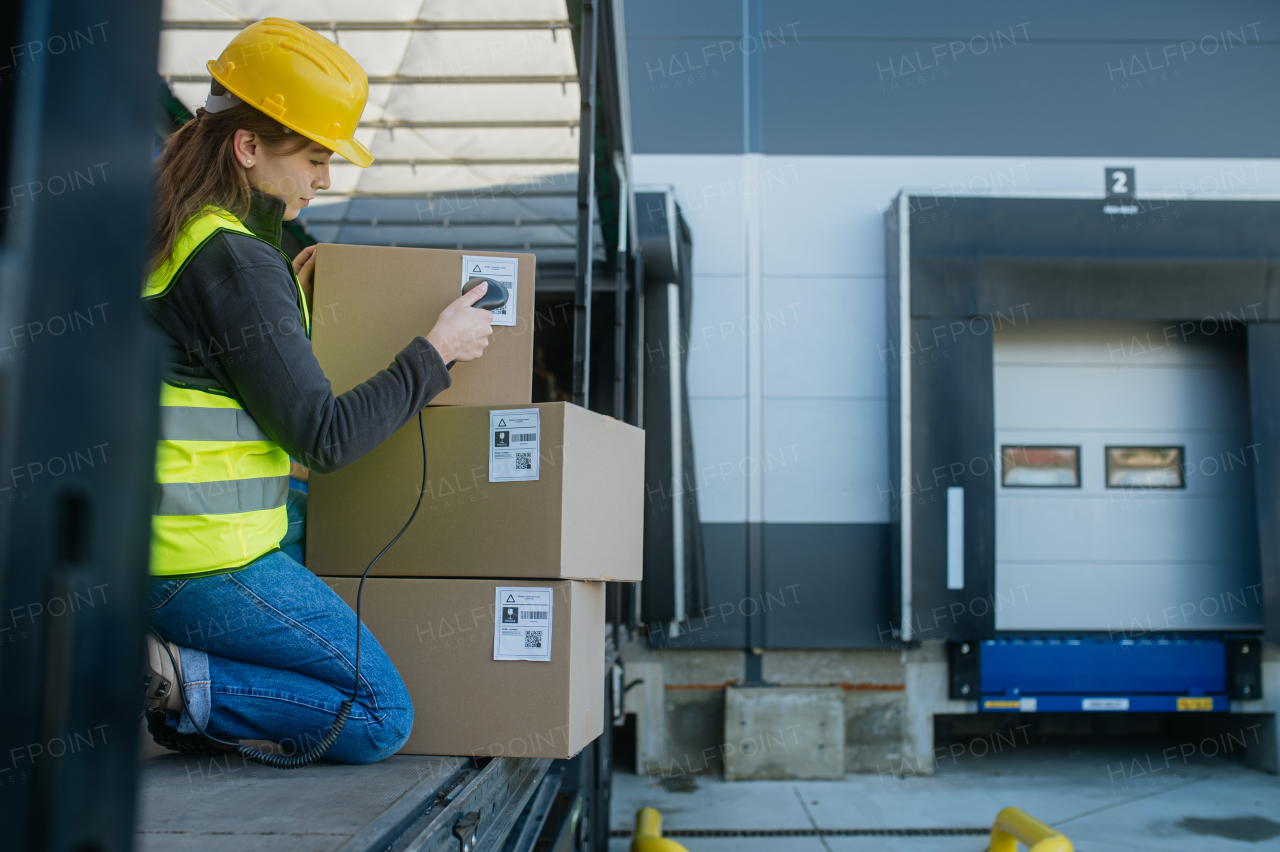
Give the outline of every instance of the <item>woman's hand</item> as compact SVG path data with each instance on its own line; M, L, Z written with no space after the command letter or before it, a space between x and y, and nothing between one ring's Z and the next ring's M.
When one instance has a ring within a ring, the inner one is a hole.
M302 249L292 261L293 269L304 294L309 310L311 309L313 291L315 260L315 253L317 245L313 244Z
M428 333L427 338L446 364L456 361L465 362L480 358L492 332L492 312L472 307L484 294L488 287L486 283L479 285L453 302L442 311L433 329Z

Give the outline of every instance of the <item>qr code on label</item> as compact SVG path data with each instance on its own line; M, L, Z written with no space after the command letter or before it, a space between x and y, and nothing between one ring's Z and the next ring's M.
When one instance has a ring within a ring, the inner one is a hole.
M534 631L530 630L525 632L525 637L524 648L541 648L543 631Z
M531 453L525 452L527 453L516 453L515 460L515 468L518 470L531 470Z

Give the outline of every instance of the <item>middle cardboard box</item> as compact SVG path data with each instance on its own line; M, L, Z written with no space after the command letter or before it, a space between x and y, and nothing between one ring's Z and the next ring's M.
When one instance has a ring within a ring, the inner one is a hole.
M421 509L400 540L376 563L370 577L485 577L635 581L642 580L644 431L563 401L519 406L434 406L423 411L428 471ZM309 487L306 567L327 577L360 576L370 561L397 533L413 511L422 477L422 444L416 417L368 455L331 475L312 474Z

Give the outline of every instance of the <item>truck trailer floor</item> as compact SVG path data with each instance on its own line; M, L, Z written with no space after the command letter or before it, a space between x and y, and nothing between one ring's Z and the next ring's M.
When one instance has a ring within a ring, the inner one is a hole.
M963 759L929 776L887 768L880 774L851 774L838 781L724 781L712 776L614 774L610 852L626 852L636 810L649 805L662 813L664 831L693 852L872 852L981 852L987 848L990 824L1000 808L1015 806L1066 834L1079 852L1202 852L1206 850L1280 850L1280 778L1230 761L1193 757L1185 763L1163 743L1118 746L1024 747L1019 752Z
M390 848L428 852L460 847L454 828L467 813L479 813L475 851L500 849L551 763L550 759L491 759L478 766L466 757L395 756L374 765L355 766L326 763L285 772L251 763L236 755L201 757L169 753L145 758L140 781L135 850L139 852L370 852Z

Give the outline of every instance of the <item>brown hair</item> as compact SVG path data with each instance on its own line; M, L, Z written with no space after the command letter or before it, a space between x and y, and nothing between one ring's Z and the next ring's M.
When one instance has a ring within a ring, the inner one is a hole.
M202 107L197 110L196 117L179 128L167 141L158 161L154 192L151 253L147 268L149 273L162 265L172 252L182 225L209 205L225 209L242 219L248 214L251 197L251 188L244 170L234 156L233 140L236 130L243 129L256 134L272 152L282 155L293 154L312 143L307 138L290 130L245 102L215 113L209 113ZM213 95L223 95L226 90L215 81L212 85Z

